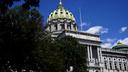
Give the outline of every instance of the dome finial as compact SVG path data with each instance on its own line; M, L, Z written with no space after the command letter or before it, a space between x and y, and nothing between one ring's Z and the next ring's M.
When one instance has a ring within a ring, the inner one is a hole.
M62 5L62 0L60 0L59 4Z

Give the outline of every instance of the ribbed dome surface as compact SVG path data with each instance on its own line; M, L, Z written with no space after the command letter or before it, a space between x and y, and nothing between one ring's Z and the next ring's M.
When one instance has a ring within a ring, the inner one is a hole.
M60 3L57 9L52 12L51 13L49 16L47 21L50 21L56 19L62 18L69 19L75 21L75 19L72 13L69 11L65 9L64 8L62 4L63 3Z

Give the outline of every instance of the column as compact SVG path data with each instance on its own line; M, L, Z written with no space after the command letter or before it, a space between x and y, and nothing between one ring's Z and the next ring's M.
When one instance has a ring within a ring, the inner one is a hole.
M120 69L119 62L120 61L117 61L117 65L118 71Z
M128 62L126 62L126 69L128 72ZM127 61L128 61L128 60L127 59Z
M65 30L69 29L67 27L67 23L65 23Z
M74 28L72 23L71 26L71 31L74 31Z
M89 48L90 46L90 58L92 61L92 46L90 44Z
M112 58L112 69L115 69L114 58Z
M97 51L98 57L98 62L100 62L100 51L99 47L97 47Z
M88 55L88 59L90 62L90 52L89 45L87 45L87 49Z

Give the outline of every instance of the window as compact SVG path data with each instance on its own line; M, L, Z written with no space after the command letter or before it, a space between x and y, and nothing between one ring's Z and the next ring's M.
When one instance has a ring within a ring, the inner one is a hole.
M119 62L120 70L122 70L121 62L120 64Z
M61 26L62 29L65 29L65 27L63 23Z
M50 15L53 16L53 14Z
M76 25L73 25L73 26L76 31Z
M97 59L98 57L97 50L97 46L92 46L92 57Z
M71 14L70 14L71 16L73 15Z
M71 24L68 24L67 27L70 31L71 29Z
M107 69L107 63L105 61L105 63L104 66L105 64L105 69Z
M127 70L126 65L126 63L124 63L124 70Z
M63 14L63 12L59 12L62 14Z
M68 12L65 13L68 14Z
M112 63L110 61L110 68L112 71Z
M57 26L57 24L54 25L56 31L58 29Z
M57 13L58 12L54 13L57 14Z
M116 61L115 63L115 70L119 69L117 67Z

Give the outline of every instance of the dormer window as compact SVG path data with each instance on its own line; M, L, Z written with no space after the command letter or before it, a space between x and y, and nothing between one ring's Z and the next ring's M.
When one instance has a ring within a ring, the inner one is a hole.
M59 14L57 12L54 14Z
M53 14L50 15L53 16Z
M63 14L63 12L60 13Z
M68 12L65 13L68 14Z

